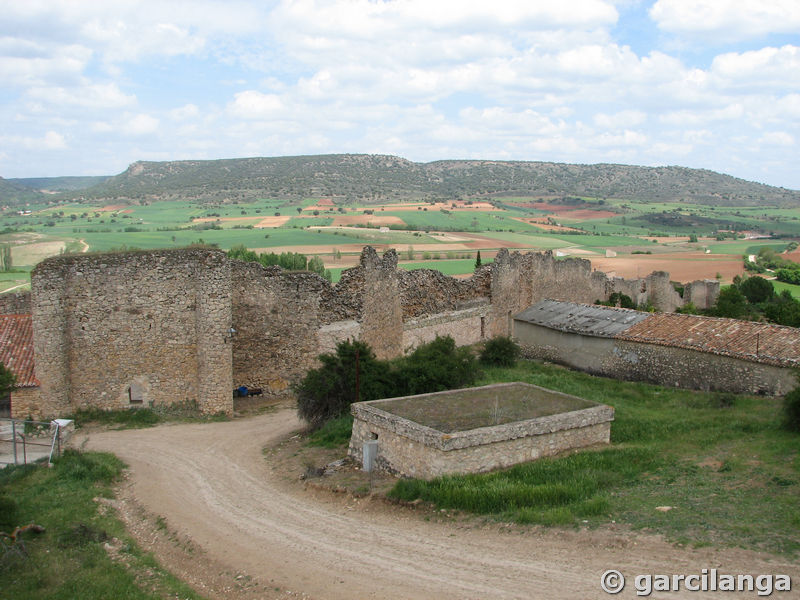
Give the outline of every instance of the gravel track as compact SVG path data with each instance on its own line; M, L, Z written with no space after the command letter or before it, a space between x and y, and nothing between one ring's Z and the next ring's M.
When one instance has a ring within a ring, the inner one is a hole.
M278 444L301 427L292 409L283 409L266 414L222 423L168 425L149 429L94 432L84 441L85 448L114 452L131 467L127 485L137 504L153 515L162 516L177 538L186 539L202 551L188 580L196 586L203 577L203 561L245 574L266 589L293 590L292 594L321 599L407 598L411 599L608 598L598 584L605 569L618 568L631 582L619 598L636 598L631 576L641 573L699 573L702 568L717 568L726 573L789 573L800 586L799 568L785 560L742 550L687 550L668 544L659 538L609 528L596 531L543 530L463 523L425 522L417 511L338 495L310 491L287 481L287 474L273 469L261 449ZM155 551L160 561L181 576L180 562L167 552ZM671 593L668 598L726 598L731 594Z

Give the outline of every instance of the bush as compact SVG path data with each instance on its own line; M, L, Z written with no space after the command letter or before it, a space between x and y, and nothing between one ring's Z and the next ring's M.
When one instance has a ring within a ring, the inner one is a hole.
M509 367L514 366L520 353L520 347L509 337L504 337L500 336L491 339L487 341L480 355L480 362L489 365Z
M470 349L465 347L457 348L452 337L437 337L434 341L420 346L407 357L399 359L399 366L395 379L398 389L406 395L442 391L466 386L474 382L477 376L477 362Z
M800 388L799 386L785 396L783 402L783 424L785 429L791 431L800 433Z
M362 342L348 340L337 344L335 353L320 355L321 367L309 371L305 377L295 388L298 399L298 412L300 417L307 421L314 430L319 429L325 422L346 414L352 402L375 399L391 395L391 375L388 363L377 360L370 347ZM356 365L358 361L359 384L358 397L356 397Z
M408 356L389 361L377 360L370 347L366 343L349 341L338 343L335 354L324 354L319 357L322 366L308 372L304 379L294 387L298 400L298 415L308 422L312 430L317 430L330 420L346 415L352 402L440 391L466 386L474 382L478 375L477 362L469 348L457 348L453 339L449 337L438 337L432 342L420 346ZM359 357L359 393L356 399L355 382L356 351Z

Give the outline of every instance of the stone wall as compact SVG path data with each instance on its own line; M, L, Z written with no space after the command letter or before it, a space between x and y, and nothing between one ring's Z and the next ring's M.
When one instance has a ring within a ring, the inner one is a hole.
M279 393L287 390L290 383L300 377L316 364L316 357L319 353L320 301L322 292L330 287L329 283L316 274L304 272L287 272L278 267L265 268L259 264L231 261L232 292L233 352L233 386L261 387L267 393Z
M178 250L56 257L43 261L32 272L34 345L37 378L41 381L41 415L61 415L83 407L115 409L141 405L195 402L203 413L232 412L231 345L231 287L230 264L222 251Z
M428 479L448 474L485 472L552 455L565 451L609 442L611 422L614 417L613 408L603 405L505 424L449 433L444 433L403 418L381 409L382 404L400 399L356 403L351 406L354 421L348 453L355 461L362 462L364 442L378 440L376 464L379 469L404 476ZM458 391L440 392L442 402L447 402L447 395Z
M26 419L31 418L35 420L39 420L47 418L42 409L41 394L39 387L26 387L13 390L11 394L11 417L19 419Z
M458 346L475 344L486 338L486 320L489 313L490 305L486 302L472 308L446 312L431 316L408 320L404 323L402 344L405 353L409 353L418 346L433 341L438 336L442 337L447 336L452 337Z
M591 303L621 289L640 302L649 299L666 311L690 299L700 308L714 302L720 286L717 281L689 283L681 300L664 272L636 280L610 279L581 258L556 259L551 252L521 254L500 250L494 262L480 268L468 279L456 279L431 270L406 271L397 267L397 254L392 250L381 256L366 246L356 267L346 270L336 286L309 272L291 272L228 260L220 250L195 249L56 257L44 261L32 272L32 302L37 376L42 383L41 412L47 415L64 414L79 406L118 408L135 404L197 401L205 412L230 411L233 386L261 387L266 393L282 393L314 366L320 353L333 350L337 342L350 338L366 341L380 358L395 357L439 335L451 335L459 345L513 332L513 315L544 298ZM6 301L8 310L25 308L25 296Z
M30 314L32 309L31 298L31 292L11 292L0 294L0 314Z
M525 357L544 359L595 374L626 380L643 381L681 388L739 393L782 395L794 388L796 384L793 369L694 350L564 332L518 320L515 324L515 336L523 348Z

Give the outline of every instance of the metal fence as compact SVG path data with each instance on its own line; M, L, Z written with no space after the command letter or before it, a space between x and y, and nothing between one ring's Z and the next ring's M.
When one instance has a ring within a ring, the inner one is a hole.
M15 465L32 463L44 459L49 464L54 456L59 456L72 430L72 421L68 420L58 419L48 422L2 418L0 422L0 466L11 464Z

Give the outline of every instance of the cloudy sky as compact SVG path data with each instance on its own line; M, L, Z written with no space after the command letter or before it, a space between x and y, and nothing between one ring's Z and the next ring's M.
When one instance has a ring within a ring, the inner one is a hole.
M800 0L328 0L260 1L160 0L0 0L0 177L116 174L136 160L172 160L353 152L396 154L415 161L470 158L702 167L800 190Z

